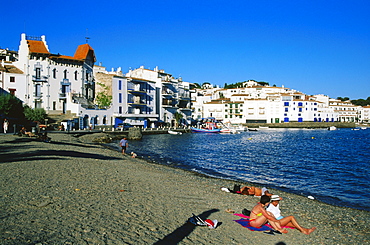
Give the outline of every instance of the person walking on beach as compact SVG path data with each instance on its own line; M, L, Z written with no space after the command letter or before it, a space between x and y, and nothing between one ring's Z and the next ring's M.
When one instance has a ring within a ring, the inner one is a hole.
M3 130L5 135L7 132L9 123L7 119L4 119L3 126Z
M122 154L125 154L126 151L128 146L128 142L127 138L124 137L122 140L121 138L120 145L122 149Z

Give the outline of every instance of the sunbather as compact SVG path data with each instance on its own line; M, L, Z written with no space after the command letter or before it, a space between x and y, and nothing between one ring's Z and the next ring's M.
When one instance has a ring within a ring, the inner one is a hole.
M232 190L224 187L220 189L226 191L233 193L237 193L238 194L256 196L261 196L265 195L269 196L273 195L273 194L269 192L267 188L263 187L264 188L260 188L251 186L245 186L241 188L240 189L240 185L234 185L234 189Z
M250 216L250 225L254 227L260 227L268 222L269 222L274 229L282 233L287 233L288 231L287 230L282 228L279 222L271 213L266 211L265 209L268 205L270 201L270 197L266 195L262 195L260 201L251 211Z
M288 216L283 218L279 220L276 219L272 213L265 210L265 209L268 205L270 201L270 197L263 195L261 198L260 202L251 210L250 219L250 225L254 227L259 227L268 222L269 222L272 227L277 231L282 232L280 233L285 233L289 232L281 227L285 226L289 226L297 229L301 232L308 235L309 234L313 232L316 228L317 227L314 227L310 229L302 227L299 225L294 216Z

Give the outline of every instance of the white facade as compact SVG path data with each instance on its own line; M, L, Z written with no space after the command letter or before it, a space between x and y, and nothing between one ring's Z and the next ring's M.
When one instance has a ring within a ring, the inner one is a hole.
M126 75L128 79L130 78L134 81L138 81L140 80L155 83L155 95L153 103L154 109L155 114L158 114L158 121L175 126L176 124L176 114L180 114L182 118L186 120L191 118L191 106L190 83L182 81L182 78L175 78L170 74L156 68L153 70L146 69L143 67L134 70L130 70Z
M206 97L199 91L197 91L198 97L204 97L210 99L210 101L196 104L199 108L203 107L203 117L213 116L220 120L234 124L247 123L270 123L293 122L331 122L338 121L338 113L334 109L329 107L329 99L327 96L319 95L318 98L309 96L297 91L282 87L256 86L255 82L250 81L245 84L247 87L232 89L213 90L212 94ZM219 108L223 108L222 112Z
M16 96L22 100L23 98L24 100L24 95L26 92L25 88L26 78L25 74L19 69L12 64L12 62L5 62L3 59L0 64L0 87L4 90L15 96Z
M362 107L360 107L358 112L359 112L358 114L359 122L364 123L369 123L370 121L370 105Z
M335 99L330 99L329 102L329 107L339 114L338 116L340 122L357 122L359 114L358 116L359 111L358 111L360 107L358 106L353 105L350 101L343 101Z
M94 85L92 73L92 66L95 61L94 53L91 47L87 44L78 46L74 57L50 53L44 36L37 38L32 38L22 34L18 53L19 57L17 61L13 64L23 71L26 76L26 83L24 84L25 94L21 97L27 105L33 108L44 108L47 113L60 112L64 113L70 111L78 116L79 112L74 110L76 106L72 104L83 101L92 101L94 97Z

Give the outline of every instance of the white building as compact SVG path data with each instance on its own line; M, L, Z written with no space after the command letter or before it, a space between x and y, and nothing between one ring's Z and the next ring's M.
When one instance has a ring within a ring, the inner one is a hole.
M130 70L126 75L127 79L137 83L139 81L151 82L155 83L155 93L154 100L150 102L152 103L148 109L154 106L153 110L154 114L158 114L157 118L161 122L174 126L177 124L177 119L181 118L185 120L191 119L191 106L190 83L182 80L182 78L175 78L170 74L156 68L154 70L146 69L143 66L134 70ZM138 98L138 95L132 94L132 97Z
M327 96L319 95L318 98L309 96L297 91L282 87L259 86L253 81L247 81L244 87L239 88L216 90L206 98L211 100L198 105L199 109L202 105L203 117L207 117L212 116L219 120L229 123L235 124L246 123L270 123L293 122L331 122L338 121L338 114L333 109L329 107L329 99ZM197 91L198 97L205 96L199 91Z
M369 123L370 121L370 105L368 105L366 106L360 107L358 111L358 114L359 122L364 123Z
M24 84L26 83L26 77L24 73L10 62L2 60L1 59L0 68L0 87L4 90L15 96L16 96L21 99L24 99L24 95L26 92Z
M82 129L97 123L97 117L100 112L92 111L96 108L93 103L95 94L95 87L93 75L93 67L95 60L95 56L94 51L89 44L78 45L74 56L66 56L50 52L46 40L45 36L37 37L30 37L23 33L21 37L18 54L18 60L12 63L25 74L25 80L22 85L17 85L16 95L28 105L32 108L43 108L49 115L56 114L67 114L66 119L79 118L78 127Z
M329 107L339 114L339 121L342 122L357 122L359 114L358 116L359 111L358 111L360 107L358 106L353 105L350 101L343 101L335 99L330 99L329 102Z

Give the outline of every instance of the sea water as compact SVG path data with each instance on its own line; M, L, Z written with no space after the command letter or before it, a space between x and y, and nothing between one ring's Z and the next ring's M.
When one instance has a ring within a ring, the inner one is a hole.
M311 196L326 203L370 211L369 165L370 161L370 129L362 130L343 129L332 131L321 129L265 129L257 131L243 132L239 134L221 134L187 133L180 135L161 134L153 135L144 135L142 140L129 142L128 152L132 151L144 158L159 163L198 172L213 177L253 183L260 186L272 187L276 189L305 196Z

